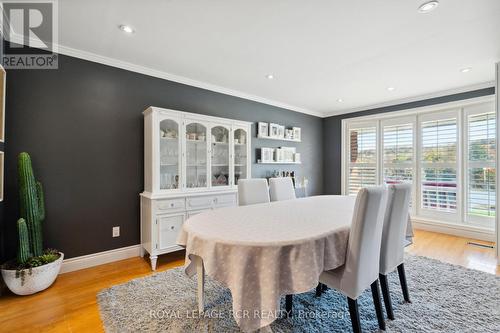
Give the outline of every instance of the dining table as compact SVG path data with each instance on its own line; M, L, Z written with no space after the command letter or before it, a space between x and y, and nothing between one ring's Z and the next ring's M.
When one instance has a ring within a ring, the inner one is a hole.
M222 208L198 214L187 219L179 234L177 243L186 248L185 273L189 276L197 275L198 287L198 307L200 312L204 312L204 282L206 274L221 283L230 290L232 298L233 317L242 331L253 331L269 325L284 313L280 310L280 296L297 294L309 291L317 286L321 272L340 267L345 263L350 227L356 200L354 196L323 195L304 198L243 206ZM407 228L408 238L412 236L410 219Z

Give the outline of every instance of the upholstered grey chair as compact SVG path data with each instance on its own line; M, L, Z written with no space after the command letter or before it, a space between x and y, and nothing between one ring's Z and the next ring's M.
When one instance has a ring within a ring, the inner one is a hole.
M280 178L269 178L270 193L270 197L271 201L291 200L296 198L295 192L292 180L290 177L284 177Z
M239 205L242 206L255 204L262 203L269 203L270 201L268 184L266 179L240 179L238 182L238 197Z
M388 199L383 229L380 258L379 277L387 315L389 319L393 320L394 316L388 284L387 275L397 268L404 298L405 301L410 302L404 267L404 249L406 241L406 230L408 223L409 206L411 194L411 184L388 185Z
M366 288L371 287L372 294L380 329L385 330L385 324L378 286L379 267L381 240L386 204L386 188L380 187L363 188L358 192L355 204L353 217L350 230L345 264L337 269L323 272L320 276L320 283L338 290L347 297L352 325L354 332L361 332L357 299Z

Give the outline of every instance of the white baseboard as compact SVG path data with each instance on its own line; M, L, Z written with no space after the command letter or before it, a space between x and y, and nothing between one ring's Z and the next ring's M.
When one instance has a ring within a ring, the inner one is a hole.
M87 255L72 258L63 260L62 266L60 274L78 270L117 261L140 256L140 245L135 245L111 250Z
M436 232L445 234L449 234L462 237L492 242L495 242L495 233L492 231L484 228L468 226L464 226L425 220L412 218L412 224L415 229L419 229L423 230Z

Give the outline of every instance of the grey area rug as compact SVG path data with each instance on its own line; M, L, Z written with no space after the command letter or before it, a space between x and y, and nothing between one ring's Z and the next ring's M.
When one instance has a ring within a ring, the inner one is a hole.
M500 277L423 257L407 256L405 264L412 304L403 303L397 272L389 275L390 287L396 320L386 322L388 332L500 332ZM201 317L193 310L197 309L196 294L196 277L189 279L181 267L132 281L103 290L97 296L104 325L107 332L240 332L231 314L231 296L229 290L210 278L206 280L206 300L205 317ZM294 296L293 306L294 318L278 318L271 326L273 332L351 332L351 326L346 299L336 291L330 289L319 298L315 297L314 290ZM368 289L359 299L359 306L362 328L366 332L377 332L378 328L371 293Z

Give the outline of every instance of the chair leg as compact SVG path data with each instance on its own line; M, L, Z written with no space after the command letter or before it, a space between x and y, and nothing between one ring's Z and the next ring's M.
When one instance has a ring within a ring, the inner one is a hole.
M397 267L398 271L399 278L401 285L404 298L405 301L409 303L411 303L411 301L409 295L408 289L405 272L404 265L403 263Z
M355 333L360 333L361 331L361 327L359 315L358 305L357 300L354 300L348 297L347 297L349 309L353 331Z
M380 330L385 330L386 328L384 317L382 310L382 306L380 298L379 288L378 284L378 280L377 280L371 284L371 289L377 317L378 322Z
M285 302L286 316L288 317L292 317L292 313L293 299L293 295L286 295L285 298Z
M382 291L382 293L387 314L387 315L390 320L395 320L393 311L391 298L388 283L387 276L382 274L379 274L379 278Z
M316 294L315 292L316 297L320 297L322 295L323 289L321 282L320 284L319 282L316 288Z

